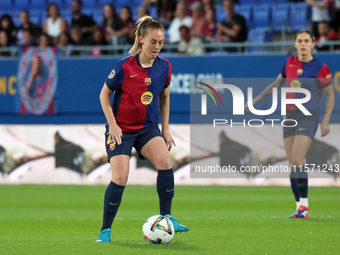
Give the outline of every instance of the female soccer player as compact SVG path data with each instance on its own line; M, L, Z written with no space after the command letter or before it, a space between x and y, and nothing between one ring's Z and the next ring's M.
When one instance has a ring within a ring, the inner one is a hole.
M169 131L169 86L171 78L171 65L169 61L158 56L163 44L165 30L163 26L149 16L145 16L137 21L135 31L135 42L128 54L133 54L117 62L115 67L108 76L100 94L100 99L103 111L107 120L105 138L108 159L111 165L112 180L105 191L103 223L97 242L110 242L111 237L111 226L121 202L123 192L127 182L129 170L129 163L132 147L136 149L141 159L148 158L158 171L157 182L157 189L160 207L160 214L169 218L175 226L175 232L187 232L189 228L180 224L171 215L171 206L174 193L174 178L171 160L169 152L175 143ZM162 126L162 133L158 127L158 117L160 111ZM110 97L115 90L112 108Z
M272 94L272 88L276 87L280 89L286 81L287 87L295 87L308 89L311 94L311 99L303 106L313 115L305 115L297 109L295 105L287 105L287 112L285 117L287 120L285 124L291 126L295 125L295 121L288 121L288 119L296 120L298 124L294 127L284 127L284 145L288 160L292 170L290 176L291 187L296 201L296 212L288 218L309 218L308 191L308 181L307 170L304 165L304 159L314 137L318 127L320 102L322 91L326 92L327 100L325 114L321 124L321 137L325 136L330 132L329 123L330 118L334 105L334 95L331 75L329 67L311 55L311 52L314 47L314 38L310 31L302 30L296 34L295 47L299 55L288 58L275 82L267 87L260 95L253 99L253 105L268 96ZM287 98L299 98L299 93L287 93ZM245 108L249 111L248 104Z

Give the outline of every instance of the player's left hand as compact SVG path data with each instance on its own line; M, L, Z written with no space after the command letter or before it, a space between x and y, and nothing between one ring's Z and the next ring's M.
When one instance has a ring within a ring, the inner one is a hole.
M328 123L326 123L322 122L321 125L321 137L325 137L330 132L330 128Z
M173 145L176 146L175 142L172 137L169 131L163 131L162 134L168 148L168 151L170 151Z

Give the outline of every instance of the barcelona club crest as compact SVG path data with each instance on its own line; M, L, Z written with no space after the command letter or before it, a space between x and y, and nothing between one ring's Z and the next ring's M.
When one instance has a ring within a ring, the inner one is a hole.
M144 82L146 86L147 86L151 85L152 81L151 82L151 78L145 78L145 81Z
M297 72L298 75L301 75L303 73L303 69L298 69Z

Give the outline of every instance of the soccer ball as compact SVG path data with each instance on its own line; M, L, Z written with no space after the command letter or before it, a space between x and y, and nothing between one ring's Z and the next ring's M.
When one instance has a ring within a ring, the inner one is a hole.
M145 239L148 243L159 244L168 244L172 239L175 233L173 224L167 217L160 215L154 215L156 216L152 216L146 220L143 226L143 235Z

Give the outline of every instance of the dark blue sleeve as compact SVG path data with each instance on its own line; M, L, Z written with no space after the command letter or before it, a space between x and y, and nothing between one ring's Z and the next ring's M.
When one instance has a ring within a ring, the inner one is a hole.
M121 61L118 61L115 67L110 73L106 80L106 83L109 89L113 91L117 90L120 87L124 80L124 70Z
M286 66L287 62L286 61L281 70L281 74L283 78L286 78Z

